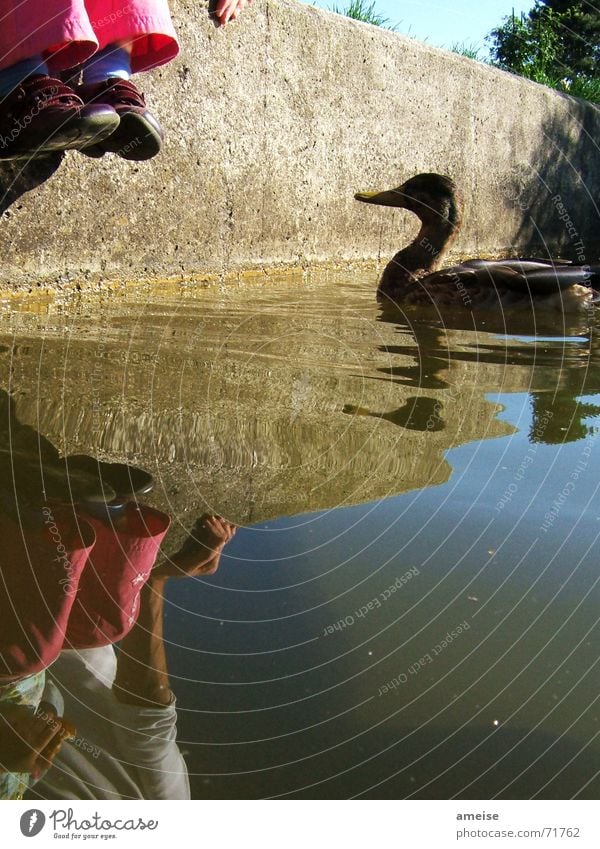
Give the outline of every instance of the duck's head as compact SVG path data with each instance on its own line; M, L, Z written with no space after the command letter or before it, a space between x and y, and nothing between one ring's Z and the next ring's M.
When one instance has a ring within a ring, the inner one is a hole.
M355 199L366 203L407 209L417 215L424 224L435 227L445 226L454 231L460 226L462 215L462 200L455 184L450 178L434 173L424 173L411 178L397 188L385 191L363 192L355 194Z

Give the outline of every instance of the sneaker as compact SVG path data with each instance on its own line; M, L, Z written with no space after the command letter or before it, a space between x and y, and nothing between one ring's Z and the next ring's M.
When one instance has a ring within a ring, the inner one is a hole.
M82 148L99 142L114 132L119 124L119 117L114 109L107 104L85 105L72 89L61 81L44 75L35 75L28 78L0 102L0 159L19 159L47 153Z
M147 108L144 96L132 82L117 78L110 78L102 83L76 86L76 92L86 104L105 104L114 108L120 119L120 124L114 133L108 138L87 148L83 152L90 157L99 157L108 152L112 152L127 160L136 161L148 160L159 154L164 136L159 123L152 113Z

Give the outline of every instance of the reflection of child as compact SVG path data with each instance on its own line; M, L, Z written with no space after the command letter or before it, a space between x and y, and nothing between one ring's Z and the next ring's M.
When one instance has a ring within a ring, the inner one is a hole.
M169 525L168 516L131 502L114 527L91 516L77 518L75 524L47 510L43 527L27 527L24 542L17 525L0 513L0 534L8 546L0 550L0 568L3 578L0 594L0 798L21 798L28 787L48 770L65 740L75 738L76 731L59 713L63 713L62 698L55 690L54 700L40 706L42 697L47 701L45 671L60 655L86 656L86 649L98 650L123 639L114 686L114 698L126 705L138 705L155 708L173 707L163 652L157 653L156 645L162 641L162 592L168 578L215 574L223 548L235 533L235 527L221 517L206 514L199 519L181 550L153 570L159 546ZM91 727L85 737L95 736ZM62 652L70 647L78 652Z
M112 151L126 159L145 160L155 156L160 150L163 134L158 121L148 109L143 95L130 80L132 74L149 70L172 60L178 54L178 44L166 0L129 0L121 5L108 0L61 0L58 11L39 0L7 0L3 3L0 31L0 159L18 158L46 152L78 149L96 157ZM218 0L215 17L223 25L237 17L248 0ZM58 72L82 65L82 84L73 88L56 79Z
M36 673L52 664L64 646L86 649L119 641L131 628L136 619L141 588L147 580L170 522L164 513L133 503L129 503L118 527L87 514L69 515L66 510L44 508L42 524L27 527L25 533L7 516L0 513L0 533L3 543L0 553L0 568L3 578L0 588L0 683Z
M41 714L37 711L45 685L44 670L54 662L64 648L83 648L107 645L118 641L130 631L137 617L140 590L149 576L163 538L169 527L168 516L130 502L117 528L92 516L69 514L60 508L44 508L42 522L20 526L5 514L0 513L0 572L2 576L0 587L0 798L18 798L29 784L29 774L35 779L50 766L64 739L73 735L74 730L51 709Z

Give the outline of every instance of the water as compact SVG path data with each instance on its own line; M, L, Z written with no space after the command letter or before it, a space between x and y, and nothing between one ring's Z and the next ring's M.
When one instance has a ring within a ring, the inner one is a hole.
M502 318L441 317L420 313L381 315L370 280L329 276L309 281L283 280L237 288L137 290L96 300L34 308L29 301L7 303L0 325L2 386L13 394L19 420L35 427L65 455L79 453L136 464L153 473L157 484L148 501L174 519L163 553L176 552L188 529L204 510L219 513L240 526L214 576L168 583L164 632L172 687L177 696L179 738L195 798L596 798L598 793L598 588L600 367L597 327L554 315L532 327L524 319L506 328Z

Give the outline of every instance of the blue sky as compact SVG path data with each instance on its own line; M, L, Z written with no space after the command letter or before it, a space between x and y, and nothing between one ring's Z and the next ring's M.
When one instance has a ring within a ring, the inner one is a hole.
M426 41L432 45L448 47L454 43L471 42L483 46L485 35L502 21L502 18L510 14L513 8L517 14L523 11L528 12L534 5L534 0L523 2L505 0L435 0L375 0L375 10L394 23L398 23L400 32L408 33L414 37ZM317 0L312 4L328 9L335 5L341 8L347 8L350 0ZM372 0L366 0L369 5Z

